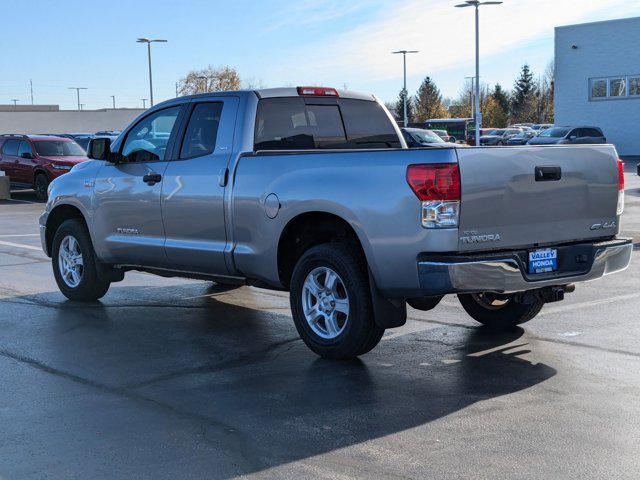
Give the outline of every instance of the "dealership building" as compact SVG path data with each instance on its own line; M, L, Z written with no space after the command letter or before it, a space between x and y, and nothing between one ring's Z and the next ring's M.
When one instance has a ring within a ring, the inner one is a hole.
M555 28L555 125L587 125L600 127L610 143L615 144L621 156L640 156L640 134L638 130L640 123L640 48L640 17L559 27Z

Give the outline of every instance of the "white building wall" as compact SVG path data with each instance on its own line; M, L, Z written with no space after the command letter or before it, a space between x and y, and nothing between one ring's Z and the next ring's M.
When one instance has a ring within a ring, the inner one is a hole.
M560 27L555 29L555 125L591 125L601 127L609 142L615 144L620 155L640 155L640 96L616 99L590 100L590 86L589 82L590 78L636 75L640 77L640 17L634 18Z
M75 111L71 110L49 111L0 111L0 133L32 134L47 133L92 133L102 130L121 130L145 110L141 109L104 109L98 110Z

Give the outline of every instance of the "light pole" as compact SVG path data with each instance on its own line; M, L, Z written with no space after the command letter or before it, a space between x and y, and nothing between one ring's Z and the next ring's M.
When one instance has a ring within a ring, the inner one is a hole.
M465 77L465 80L469 80L471 82L470 97L470 116L473 117L474 113L473 114L474 108L474 85L475 77L473 76L471 77Z
M146 103L147 99L145 98L140 99L142 100L143 104L143 109L146 109Z
M482 120L480 109L479 60L479 7L485 5L495 5L502 4L502 1L491 1L471 0L467 0L463 3L454 6L457 8L475 7L475 64L476 68L475 83L475 113L474 117L475 123L475 140L476 146L480 146L480 131Z
M81 110L80 97L80 90L85 90L88 88L84 87L67 87L72 90L76 90L77 96L77 101L78 111Z
M407 78L406 59L406 55L409 54L418 53L418 51L402 50L398 51L392 52L392 54L403 54L403 79L404 77L403 86L403 122L405 129L408 125L407 100L408 93L407 90Z
M161 43L165 43L168 41L164 39L158 39L138 38L136 43L146 43L148 48L148 62L149 76L150 98L150 104L152 107L154 103L153 100L153 93L152 78L151 55L151 43L155 43L159 42Z
M116 108L115 97L115 95L111 95L113 108L114 109Z

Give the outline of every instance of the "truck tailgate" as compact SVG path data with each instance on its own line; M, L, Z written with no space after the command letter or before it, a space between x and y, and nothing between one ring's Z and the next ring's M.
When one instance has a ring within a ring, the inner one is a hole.
M459 233L459 251L493 250L520 247L533 247L575 241L609 237L617 233L619 228L616 213L618 197L618 177L617 156L614 146L553 146L546 147L480 148L458 149L461 183L461 207Z

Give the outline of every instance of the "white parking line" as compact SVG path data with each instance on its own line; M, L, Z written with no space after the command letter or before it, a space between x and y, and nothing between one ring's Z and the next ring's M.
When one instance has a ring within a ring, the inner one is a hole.
M27 249L42 252L42 248L29 245L21 244L10 242L4 241L0 241L0 245L8 246L13 247Z
M38 232L33 234L2 234L1 233L0 238L13 237L28 237L39 236Z
M4 200L14 202L20 203L37 204L42 202L31 201L27 200L11 199L6 199Z

